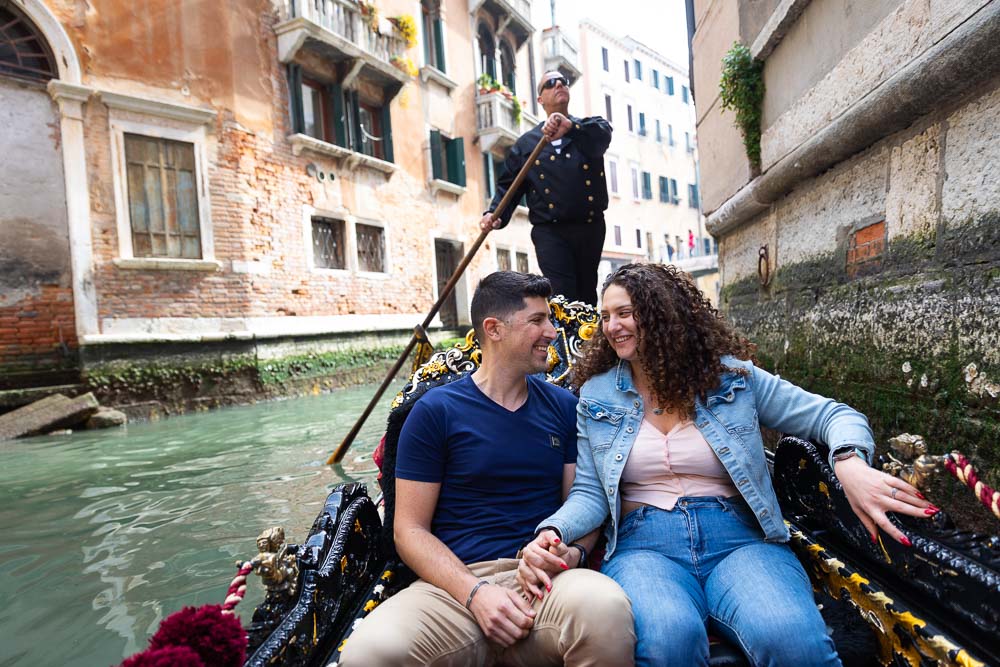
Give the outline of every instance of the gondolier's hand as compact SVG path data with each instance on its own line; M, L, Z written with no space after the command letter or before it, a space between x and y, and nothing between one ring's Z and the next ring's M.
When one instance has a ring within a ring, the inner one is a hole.
M576 567L581 554L578 549L571 549L561 541L556 533L550 530L544 530L523 549L517 573L517 579L523 590L539 600L544 597L544 593L551 590L552 578L561 572Z
M543 134L551 141L559 139L566 135L573 128L573 122L564 115L558 112L554 112L547 119L542 129Z
M513 590L499 585L488 584L481 587L471 602L470 609L483 632L488 639L506 647L527 636L529 630L533 625L535 613L530 604Z
M877 528L881 528L895 540L907 546L912 546L910 540L885 516L888 511L920 518L929 518L940 510L922 497L917 489L903 480L870 467L866 462L857 455L835 463L835 474L841 484L853 510L868 531L873 541L877 541Z
M501 219L494 217L493 212L486 212L480 222L480 226L481 230L498 229L501 224Z

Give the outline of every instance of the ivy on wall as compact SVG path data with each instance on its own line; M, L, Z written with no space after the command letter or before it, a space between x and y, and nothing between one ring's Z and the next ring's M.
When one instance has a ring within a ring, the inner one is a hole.
M759 171L761 164L760 152L762 104L765 92L763 76L764 61L753 58L748 47L736 41L723 58L720 86L721 109L734 111L736 115L736 124L741 132L746 153L755 171Z

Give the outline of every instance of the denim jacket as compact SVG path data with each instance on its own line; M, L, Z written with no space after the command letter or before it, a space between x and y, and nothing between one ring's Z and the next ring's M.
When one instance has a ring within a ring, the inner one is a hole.
M790 434L827 443L832 451L846 445L858 446L870 461L874 452L873 435L866 417L848 406L808 392L747 362L727 355L721 359L725 370L716 389L708 393L705 401L696 400L693 421L732 478L733 483L756 516L767 541L786 542L789 537L767 467L760 425ZM630 364L621 360L617 366L588 380L582 387L577 411L578 453L575 482L564 506L538 526L556 528L568 544L602 525L610 513L611 521L605 526L608 543L605 560L615 551L621 505L619 492L621 476L644 415L643 401L633 385Z

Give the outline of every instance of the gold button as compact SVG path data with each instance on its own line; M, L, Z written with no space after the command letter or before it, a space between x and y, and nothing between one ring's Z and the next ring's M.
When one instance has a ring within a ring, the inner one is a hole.
M544 179L545 177L545 175L544 174L540 174L539 177L540 179Z
M600 172L600 176L603 177L604 177L604 172L602 172L604 171Z
M567 160L568 159L572 157L571 156L568 152L566 155Z
M536 165L540 165L540 160L536 159L535 164Z
M575 129L579 130L580 129L580 125L579 124L575 124Z
M554 204L552 203L550 203L549 206L550 209L553 209L554 208Z
M555 157L557 156L553 155L551 156L550 157L550 161L553 161L557 158Z
M591 181L589 179L585 181L585 183L588 187L589 186L591 185Z
M544 192L547 194L551 193L549 188L545 188Z
M583 167L584 170L589 170L589 166L588 164L584 164Z
M588 201L593 201L594 199L594 197L592 196L588 196Z

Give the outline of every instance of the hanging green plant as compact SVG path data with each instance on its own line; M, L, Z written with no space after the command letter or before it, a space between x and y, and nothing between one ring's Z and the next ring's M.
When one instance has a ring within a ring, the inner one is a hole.
M518 97L512 95L511 99L513 112L513 117L515 124L519 125L521 121L522 115L522 106L520 101Z
M764 62L752 57L749 48L736 41L723 58L720 86L721 109L734 111L736 115L736 124L741 132L746 153L754 169L759 171L761 164L761 119L765 88L763 77Z

